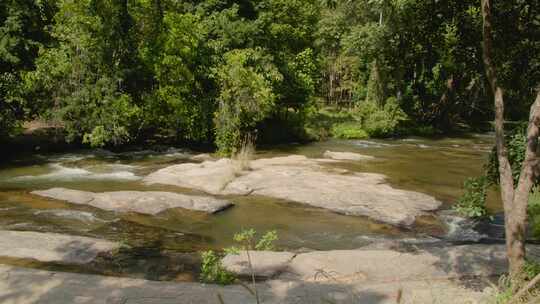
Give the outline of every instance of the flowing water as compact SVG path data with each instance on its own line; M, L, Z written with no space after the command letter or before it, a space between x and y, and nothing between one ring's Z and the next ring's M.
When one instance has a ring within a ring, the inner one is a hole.
M0 258L0 262L34 267L140 277L159 280L194 280L197 270L198 256L195 252L206 249L218 249L231 245L233 234L245 228L253 228L261 232L272 229L279 233L278 247L290 250L314 249L321 250L355 248L385 239L412 239L452 232L453 227L446 227L439 218L420 219L414 229L401 229L371 221L365 218L339 215L325 210L265 197L227 197L235 206L217 214L211 215L177 209L163 212L155 216L132 213L118 213L41 198L30 194L32 190L62 187L96 192L122 190L157 190L201 194L194 191L165 186L148 186L141 182L142 177L158 169L175 164L187 162L193 154L185 150L172 148L160 152L149 150L115 153L104 150L82 151L62 154L38 155L16 159L0 168L0 229L51 232L97 237L121 242L130 245L113 256L104 256L84 267L45 264L32 261ZM334 140L306 145L288 145L260 149L256 157L269 157L292 154L299 154L320 158L326 150L354 152L374 156L376 160L361 162L345 162L331 165L359 172L373 172L385 174L394 187L427 193L441 200L447 209L462 193L461 186L465 178L480 175L493 141L491 135L473 134L467 137L434 139L414 138L390 140ZM497 210L500 205L493 194L489 201L490 208Z

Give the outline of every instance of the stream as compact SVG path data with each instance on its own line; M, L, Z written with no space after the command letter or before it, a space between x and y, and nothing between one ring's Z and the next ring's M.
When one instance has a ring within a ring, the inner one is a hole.
M175 164L188 162L195 153L182 148L162 148L116 153L100 149L76 151L60 154L36 154L19 157L0 167L0 230L51 232L102 238L130 245L111 256L101 256L89 265L74 266L6 258L0 258L0 263L37 268L144 278L154 280L192 281L197 279L200 250L219 249L233 244L232 238L235 233L247 228L252 228L258 231L277 230L279 238L275 246L284 250L315 250L352 249L386 240L417 240L450 236L460 239L462 231L456 233L460 220L442 213L437 216L419 219L413 229L398 228L375 222L366 218L341 215L325 210L265 197L251 196L227 196L236 206L216 214L207 214L179 209L167 210L155 216L133 213L118 213L41 198L31 194L30 191L59 187L97 192L123 190L151 190L201 194L195 191L166 186L148 186L141 182L142 177L159 169ZM493 136L489 134L471 134L463 137L434 139L416 138L377 140L333 140L304 145L294 144L259 149L255 157L262 158L296 154L319 158L327 151L354 152L376 157L373 161L332 163L328 165L356 172L372 172L386 174L388 183L395 187L430 194L444 203L442 209L449 209L462 192L462 183L468 177L480 175L492 146ZM494 192L488 196L488 208L494 211L500 210L500 203Z

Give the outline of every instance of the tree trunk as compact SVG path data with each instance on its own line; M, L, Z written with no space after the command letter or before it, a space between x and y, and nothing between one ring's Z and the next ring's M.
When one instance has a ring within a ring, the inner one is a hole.
M492 58L493 46L492 35L491 0L482 0L483 34L484 43L483 50L484 63L487 78L493 91L495 110L495 133L497 154L499 165L501 196L503 202L505 214L505 227L507 251L510 275L514 277L519 274L522 269L525 259L525 242L527 219L527 208L529 195L534 182L535 174L535 168L538 162L538 137L540 133L540 91L531 107L527 137L527 145L518 183L515 191L511 166L507 154L504 129L504 102L503 91L498 83L496 70Z
M538 92L536 99L531 107L530 112L529 124L527 134L527 146L518 184L514 192L513 202L507 222L506 234L507 236L508 256L510 263L510 273L517 274L522 267L525 259L525 249L527 218L527 209L529 196L535 180L535 169L538 163L538 138L540 134L540 92Z

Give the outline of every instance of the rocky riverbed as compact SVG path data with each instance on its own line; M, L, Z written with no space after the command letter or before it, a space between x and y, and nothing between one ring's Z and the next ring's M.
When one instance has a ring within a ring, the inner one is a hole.
M228 303L252 303L254 297L242 287L236 285L225 287L197 284L201 264L200 250L220 250L233 244L233 235L243 229L253 228L260 232L277 229L279 252L251 252L258 288L265 303L395 303L400 296L403 303L462 303L454 299L481 299L489 294L482 283L505 270L504 249L498 245L454 245L485 240L485 234L475 231L476 223L464 221L446 210L459 194L461 178L474 175L486 151L473 147L486 144L483 137L469 139L434 141L421 140L353 141L318 143L312 146L291 145L282 150L261 151L250 161L220 159L208 154L197 154L183 149L165 148L120 152L96 150L54 155L38 155L16 161L0 170L0 259L1 269L0 284L0 303L219 303L218 294ZM251 276L244 254L224 257L224 267L244 278Z
M344 170L329 169L323 165L329 161L322 159L312 159L299 155L253 160L244 168L240 168L236 161L229 159L222 159L215 161L206 161L200 164L183 164L167 167L145 177L144 182L151 184L165 184L188 188L192 188L213 194L230 195L261 195L310 205L347 215L366 216L375 220L395 225L411 226L417 216L423 215L440 207L441 203L434 198L425 194L393 188L386 183L384 175L368 173L355 173Z

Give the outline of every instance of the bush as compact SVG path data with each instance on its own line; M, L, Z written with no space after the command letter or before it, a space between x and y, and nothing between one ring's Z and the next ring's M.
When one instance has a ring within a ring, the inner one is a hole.
M392 97L388 99L382 108L371 102L367 102L361 105L358 114L362 123L363 129L367 132L370 137L386 137L394 135L397 133L397 128L399 124L407 119L406 115L400 107L396 99Z
M324 140L332 135L332 128L336 125L344 123L356 122L352 111L341 111L330 108L325 108L319 109L313 106L308 108L304 111L306 112L304 125L305 131L309 138L316 140Z
M523 161L524 161L527 142L526 134L527 130L527 123L520 123L515 126L506 136L508 159L511 165L513 178L514 178L514 184L517 185ZM499 184L499 173L497 153L495 146L490 155L486 169L488 180L491 184ZM540 184L540 176L536 178L535 185Z
M458 199L457 203L453 207L460 215L471 218L478 218L487 216L486 202L487 192L487 180L484 176L476 178L471 178L467 179L464 183L464 187L465 191L463 195Z
M202 253L201 281L207 283L215 283L223 285L231 284L236 280L233 274L224 269L221 263L221 257L217 255L214 251L210 250Z
M244 137L255 129L256 125L268 116L275 107L277 97L273 89L283 78L272 62L272 58L264 53L261 49L242 49L232 51L225 54L225 64L218 69L218 77L221 91L218 98L219 108L215 118L216 128L216 144L221 154L226 155L234 154L239 147Z
M331 134L336 138L347 139L364 139L369 138L368 133L362 129L362 125L357 122L347 122L345 123L340 123L333 126L331 130Z
M511 277L508 275L504 275L499 278L499 283L495 292L494 297L492 302L496 304L523 303L537 303L536 298L539 292L538 285L533 286L518 299L516 297L516 293L529 284L529 282L535 278L540 272L540 264L534 261L526 260L522 270L517 276Z

